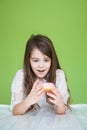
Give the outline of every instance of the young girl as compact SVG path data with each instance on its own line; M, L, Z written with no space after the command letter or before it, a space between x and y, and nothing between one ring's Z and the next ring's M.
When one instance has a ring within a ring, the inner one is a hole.
M45 111L45 112L51 110L58 114L64 114L66 111L67 107L69 107L69 100L70 102L69 92L67 87L66 78L64 72L61 68L52 42L47 36L41 35L32 35L27 42L24 58L24 65L23 69L18 71L15 76L12 85L12 89L11 108L13 115L21 115L27 113L29 110L29 113L36 110L44 109ZM51 92L46 92L44 87L45 85L43 84L50 84L51 88Z

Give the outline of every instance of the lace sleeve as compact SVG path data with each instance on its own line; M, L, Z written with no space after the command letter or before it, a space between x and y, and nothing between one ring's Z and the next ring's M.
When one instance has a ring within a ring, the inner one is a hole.
M68 99L69 95L67 87L67 85L64 72L62 71L64 70L59 70L59 68L56 72L56 86L57 86L59 90L61 95L63 98L64 103L67 104Z
M14 106L15 105L23 100L24 98L23 84L23 70L19 70L16 74L13 80L11 90L11 95L12 93L11 97L11 101L10 108L12 110Z

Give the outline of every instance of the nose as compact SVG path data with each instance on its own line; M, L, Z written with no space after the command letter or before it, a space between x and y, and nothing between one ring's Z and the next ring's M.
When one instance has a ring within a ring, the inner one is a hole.
M40 62L39 67L42 68L44 67L44 63L42 62Z

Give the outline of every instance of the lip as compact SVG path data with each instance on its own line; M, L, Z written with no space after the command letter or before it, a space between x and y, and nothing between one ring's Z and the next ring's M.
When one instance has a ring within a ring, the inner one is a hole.
M45 72L45 70L36 70L39 72Z
M45 70L37 70L38 77L39 76L44 77L46 72Z

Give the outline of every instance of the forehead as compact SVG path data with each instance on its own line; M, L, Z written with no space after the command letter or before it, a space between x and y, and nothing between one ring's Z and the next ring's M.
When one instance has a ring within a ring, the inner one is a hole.
M34 48L31 53L31 57L38 57L36 58L43 57L49 57L47 56L41 52L38 48Z

